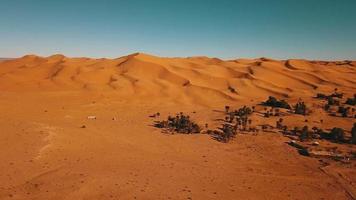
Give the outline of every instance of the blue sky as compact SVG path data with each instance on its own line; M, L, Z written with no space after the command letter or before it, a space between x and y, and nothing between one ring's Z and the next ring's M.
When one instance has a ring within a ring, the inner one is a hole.
M227 59L234 58L253 58L258 57L324 59L356 59L356 0L214 0L74 0L0 0L0 57L16 57L28 54L36 54L44 56L59 53L74 57L80 56L93 57L107 57L112 58L136 52L143 52L160 56L194 56L203 55Z

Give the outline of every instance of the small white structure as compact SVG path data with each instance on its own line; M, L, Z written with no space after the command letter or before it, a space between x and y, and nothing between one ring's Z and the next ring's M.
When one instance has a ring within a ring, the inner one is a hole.
M87 119L92 120L96 120L97 119L96 116L88 116Z

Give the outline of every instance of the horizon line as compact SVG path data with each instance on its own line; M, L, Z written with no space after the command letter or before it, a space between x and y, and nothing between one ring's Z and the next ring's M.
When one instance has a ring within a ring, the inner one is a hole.
M201 58L218 59L223 61L227 61L243 59L250 60L262 59L271 60L283 61L290 60L297 60L318 61L356 61L356 59L328 59L306 58L297 57L283 58L275 58L266 56L256 57L243 57L223 58L215 56L198 55L186 56L163 56L142 52L133 52L135 53L131 53L114 57L110 57L90 56L72 56L61 53L57 53L44 55L34 53L34 54L31 53L16 57L0 57L0 61L3 60L9 60L18 59L31 56L42 58L47 58L55 56L62 56L66 58L77 58L98 59L116 59L129 56L133 56L141 54L141 55L145 55L160 58L183 58L181 59L188 58Z

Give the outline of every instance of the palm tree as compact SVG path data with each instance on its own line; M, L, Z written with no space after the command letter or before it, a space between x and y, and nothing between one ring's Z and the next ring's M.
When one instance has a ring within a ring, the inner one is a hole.
M353 127L351 131L352 139L351 137L351 142L352 144L356 144L356 122L355 124L354 122Z
M227 114L228 113L230 108L230 106L225 106L225 110Z

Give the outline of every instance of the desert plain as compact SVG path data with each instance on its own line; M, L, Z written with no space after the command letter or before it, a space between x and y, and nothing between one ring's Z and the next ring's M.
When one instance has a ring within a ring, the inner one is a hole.
M356 163L355 159L356 145L349 142L336 142L331 140L310 138L304 141L294 140L308 148L317 148L345 156L337 159L330 156L317 157L302 155L290 142L293 138L276 128L276 121L283 117L283 124L291 130L295 127L316 127L328 131L335 127L344 129L346 141L350 139L356 113L352 104L347 117L324 110L326 100L316 98L317 93L330 94L336 91L344 95L339 100L342 104L356 93L356 61L316 61L292 59L288 60L277 60L266 58L225 60L205 57L167 58L138 53L114 59L71 58L61 55L43 57L32 55L0 61L0 200L84 200L115 199L215 199L242 200L253 199L326 199L356 199ZM225 118L225 108L227 104L232 110L245 106L254 107L255 111L250 116L252 126L260 131L240 131L228 142L220 142L207 133L207 129L218 130ZM181 112L188 116L203 129L197 134L181 134L165 131L154 126L155 121L164 120ZM293 105L302 100L307 105L308 115L301 115L282 109L281 115L265 117L266 107L262 104L270 95ZM269 129L261 129L264 124Z

